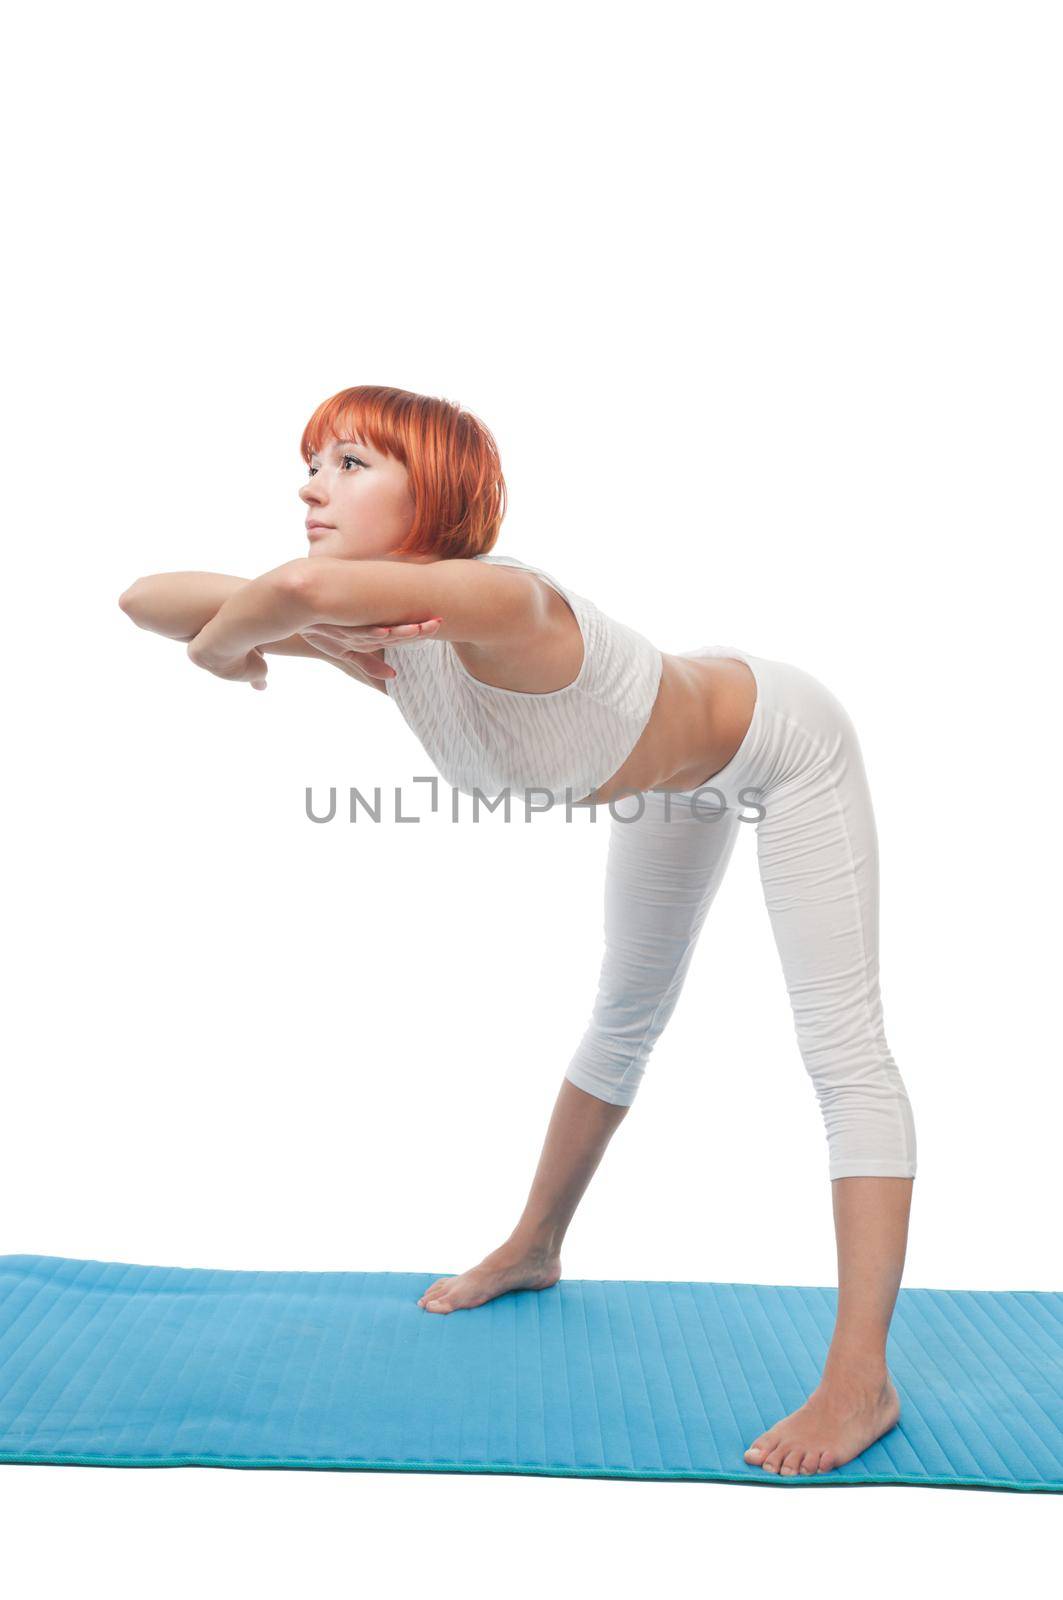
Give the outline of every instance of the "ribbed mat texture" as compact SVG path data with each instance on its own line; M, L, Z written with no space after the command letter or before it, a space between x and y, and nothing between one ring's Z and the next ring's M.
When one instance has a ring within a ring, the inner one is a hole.
M834 1321L837 1291L823 1287L695 1282L564 1280L549 1290L513 1292L479 1308L444 1315L422 1311L415 1302L439 1273L256 1271L151 1266L27 1254L0 1256L0 1462L132 1466L204 1466L483 1472L757 1483L787 1490L862 1484L900 1484L1063 1492L1063 1293L901 1289L890 1334L887 1361L902 1402L901 1423L851 1462L826 1474L782 1478L745 1464L742 1453L755 1436L800 1405L819 1380Z

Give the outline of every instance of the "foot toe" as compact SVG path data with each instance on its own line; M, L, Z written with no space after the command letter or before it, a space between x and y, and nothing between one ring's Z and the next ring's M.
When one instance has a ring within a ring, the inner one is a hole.
M820 1453L819 1449L811 1449L806 1451L800 1468L802 1475L813 1475L817 1472L819 1463Z
M795 1447L787 1451L780 1463L779 1472L783 1475L797 1475L804 1453L804 1447Z

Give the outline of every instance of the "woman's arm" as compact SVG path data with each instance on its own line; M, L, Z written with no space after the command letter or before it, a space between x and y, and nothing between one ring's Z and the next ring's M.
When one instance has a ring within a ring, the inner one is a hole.
M467 559L418 562L303 557L266 572L231 595L190 644L189 655L202 664L222 664L239 660L251 650L317 622L358 625L373 622L384 615L397 625L439 615L442 619L434 638L489 645L512 639L516 634L542 625L546 617L545 601L536 576L515 569L481 565Z
M137 579L119 597L119 606L137 626L175 640L190 642L228 599L252 580L212 572L180 571L148 575ZM387 694L385 681L359 669L358 664L340 660L313 645L297 633L263 645L264 652L324 660L349 676Z
M181 571L147 575L136 580L119 597L118 605L137 626L169 638L186 642L195 637L226 601L252 580L235 576L210 572ZM274 641L275 646L301 643L309 654L313 649L294 634L290 640Z

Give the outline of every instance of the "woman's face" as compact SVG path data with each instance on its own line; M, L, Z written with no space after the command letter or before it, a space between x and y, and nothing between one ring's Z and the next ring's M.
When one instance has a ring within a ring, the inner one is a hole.
M319 523L325 526L307 528L308 555L350 559L388 559L412 527L414 503L407 470L400 462L355 439L333 440L322 443L321 453L312 456L307 481L298 491L307 508L307 524Z

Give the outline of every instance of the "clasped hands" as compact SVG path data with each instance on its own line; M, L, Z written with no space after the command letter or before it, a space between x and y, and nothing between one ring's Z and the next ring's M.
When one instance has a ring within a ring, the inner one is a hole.
M321 652L342 662L368 681L394 677L394 670L383 660L383 644L414 643L435 633L442 618L433 618L425 621L395 625L353 625L314 623L299 630L299 635ZM190 660L196 665L227 681L248 682L257 690L265 690L268 668L263 653L257 647L236 658L223 658L199 642L200 636L189 641L187 652Z

